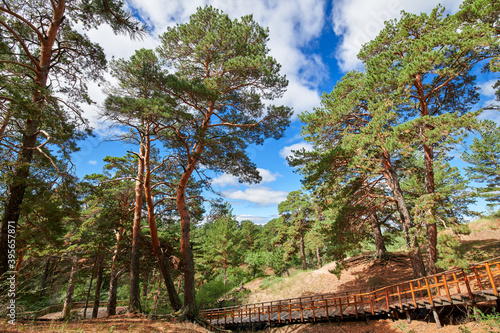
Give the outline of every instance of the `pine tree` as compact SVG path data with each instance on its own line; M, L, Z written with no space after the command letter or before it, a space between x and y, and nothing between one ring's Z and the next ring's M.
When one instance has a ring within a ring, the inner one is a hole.
M475 65L493 56L488 48L497 48L499 42L493 29L489 25L474 26L462 24L457 30L457 18L443 15L444 7L438 6L429 14L423 13L419 15L404 12L399 20L388 21L384 28L374 40L364 45L358 57L364 61L367 74L367 84L372 89L385 97L387 102L393 105L392 111L398 113L397 121L400 126L394 130L401 131L400 139L409 146L417 144L421 146L425 159L425 195L419 200L426 201L426 214L424 222L427 226L428 240L428 269L430 273L436 273L437 249L437 222L435 213L439 202L435 189L434 171L435 149L465 128L471 127L475 123L474 113L469 113L471 106L479 100L475 85L475 76L471 73Z
M491 207L500 204L500 196L497 194L500 189L500 127L490 120L486 120L481 124L483 125L479 131L479 137L474 138L472 144L468 147L468 151L463 152L462 158L471 165L465 168L470 179L486 185L485 187L478 189L478 194L486 199Z
M30 100L27 109L10 107L7 110L22 112L14 114L4 114L2 121L2 128L13 119L20 123L19 134L18 151L5 205L0 236L0 275L8 270L7 263L7 226L9 221L14 221L17 228L21 207L30 176L30 168L34 158L46 157L43 150L59 138L66 137L65 149L69 152L76 148L74 139L79 137L76 125L70 122L81 120L78 102L90 102L85 85L86 80L99 80L106 64L104 53L100 47L92 42L74 27L81 21L85 28L96 27L104 23L110 24L114 31L135 34L140 33L140 25L124 10L122 2L113 0L97 1L48 1L38 0L2 2L0 23L2 50L0 61L2 73L6 77L12 76L18 78L10 81L8 87L13 87L15 82L21 86L12 88L10 92L20 91L26 86L28 91L17 95L23 97L22 101L15 99L2 99L3 105L7 102L12 105L25 103L28 95ZM66 99L60 101L59 93L65 95Z
M188 23L169 28L161 38L161 45L158 49L160 56L174 71L164 86L165 91L176 99L184 110L173 116L177 123L172 129L183 171L178 184L176 197L177 207L182 223L181 248L184 278L184 303L181 316L193 320L200 320L195 302L194 263L190 241L191 215L186 199L186 191L190 180L200 165L216 172L225 172L239 177L241 181L252 183L261 180L258 171L244 151L249 144L262 144L265 138L280 138L289 122L291 111L288 107L269 106L266 111L261 98L272 99L281 96L287 85L287 80L279 74L280 66L267 52L268 32L257 24L250 15L234 21L213 7L205 7L197 10Z

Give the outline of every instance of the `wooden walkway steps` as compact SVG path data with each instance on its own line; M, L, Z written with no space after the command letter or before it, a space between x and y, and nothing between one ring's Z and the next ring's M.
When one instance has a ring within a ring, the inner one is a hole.
M214 309L203 310L199 313L214 325L229 328L241 326L284 324L336 320L342 320L350 318L368 318L373 316L386 315L396 316L409 310L422 309L433 309L436 317L436 308L462 304L472 305L492 300L499 300L500 282L500 257L472 265L467 269L455 269L434 275L412 280L370 291L366 290L352 291L303 297Z

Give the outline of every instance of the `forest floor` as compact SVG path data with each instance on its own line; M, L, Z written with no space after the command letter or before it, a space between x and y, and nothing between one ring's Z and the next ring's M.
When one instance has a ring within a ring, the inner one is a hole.
M407 257L403 254L394 254L381 261L374 260L372 256L366 254L345 260L346 268L340 273L340 279L329 271L337 267L335 263L328 264L319 269L303 271L290 270L290 276L258 278L243 286L252 292L241 294L245 303L259 302L349 290L383 286L403 281L412 278L410 265ZM368 323L361 321L346 321L338 323L325 323L292 325L260 331L268 333L304 333L308 332L327 333L347 333L398 332L407 333L496 332L500 332L500 321L469 321L463 316L458 316L453 323L438 329L431 317L424 320L413 320L410 324L405 319L394 321L387 319L372 320ZM19 322L12 326L5 322L0 322L0 332L10 333L25 332L97 332L190 332L195 333L208 331L194 324L169 322L164 320L151 320L139 315L121 315L110 318L103 318L70 322L55 321L41 322ZM495 220L481 220L470 223L471 234L460 237L461 243L459 253L471 263L500 256L500 219Z

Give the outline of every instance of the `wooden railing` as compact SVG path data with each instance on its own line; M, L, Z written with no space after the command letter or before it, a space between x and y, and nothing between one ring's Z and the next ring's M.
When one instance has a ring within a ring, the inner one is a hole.
M454 304L473 302L479 300L499 298L500 276L500 257L470 266L467 270L461 269L454 269L438 274L408 281L374 290L363 290L303 297L214 309L202 310L201 315L213 324L220 325L235 325L247 323L268 322L275 322L279 323L327 320L335 317L343 320L345 316L353 317L366 316L402 311L424 307L432 308Z
M36 311L24 312L16 314L16 317L20 319L36 319L42 317L47 314L51 313L60 312L63 310L64 304L56 304ZM87 302L72 302L72 309L84 308L86 303ZM128 300L117 300L117 306L127 306L129 302ZM99 303L99 307L107 307L107 301L102 301ZM87 305L89 309L92 309L94 303L89 301Z

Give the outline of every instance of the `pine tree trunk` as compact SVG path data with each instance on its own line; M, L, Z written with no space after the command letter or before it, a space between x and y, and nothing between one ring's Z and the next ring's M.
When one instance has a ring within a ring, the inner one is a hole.
M305 249L304 238L303 231L301 228L300 233L300 248L302 259L302 268L303 270L307 270L306 256Z
M42 278L40 289L39 302L45 296L45 292L46 292L48 278L50 266L51 258L47 258L47 259L44 271Z
M191 152L188 164L184 169L178 184L176 195L176 203L178 212L181 219L181 252L183 263L184 285L184 303L181 312L183 318L193 321L199 319L199 311L196 305L194 277L195 277L195 268L193 254L190 239L191 216L186 201L186 191L189 180L196 167L197 164L204 151L205 145L203 141L210 122L211 117L214 111L214 102L209 101L207 111L200 129L200 138Z
M426 223L427 227L428 243L427 263L427 267L429 274L437 274L437 269L435 265L437 261L437 225L435 221L434 212L434 205L433 203L427 212L427 219ZM434 195L434 183L433 160L433 146L424 144L423 146L424 150L425 164L425 174L424 183L426 194L430 195Z
M101 254L99 258L97 275L96 286L94 297L93 309L92 314L92 319L97 318L99 309L100 299L100 293L102 285L102 281L104 266L104 254Z
M14 270L14 267L9 267L8 262L8 236L10 231L12 235L17 235L18 222L21 212L21 208L26 188L26 182L30 174L30 163L31 163L38 133L39 122L32 120L26 120L26 131L23 135L21 148L18 154L12 177L12 182L8 188L0 234L0 275L2 275L7 271Z
M160 274L158 279L158 283L157 292L155 293L154 300L154 305L153 312L156 316L157 312L158 300L159 300L161 289L162 275Z
M194 320L198 315L198 311L195 300L195 293L194 278L195 274L193 254L190 242L190 226L191 218L186 201L186 190L187 184L194 169L195 165L191 164L182 175L178 186L176 199L177 207L181 220L181 253L183 261L184 285L184 304L182 308L182 313L185 318L189 320Z
M320 253L320 248L318 248L320 247L316 248L316 254L318 266L318 268L321 268L322 266L322 261Z
M386 251L386 249L384 239L380 228L380 224L378 220L376 215L374 214L375 213L371 214L372 227L372 231L374 235L375 242L376 248L376 257L380 259L381 258L385 255Z
M130 271L130 294L128 311L132 313L137 312L142 312L140 298L139 280L140 278L139 274L140 244L141 221L142 217L143 184L144 172L144 157L145 147L144 138L141 137L141 141L138 162L137 175L135 183L135 207L133 225L131 258Z
M106 312L107 316L111 316L116 314L117 298L118 272L117 263L119 259L121 249L120 244L123 238L124 229L121 225L116 233L116 243L112 263L110 274L110 282L108 296L107 308Z
M97 272L97 268L98 262L99 253L97 253L95 258L91 274L91 277L88 289L87 290L85 305L83 314L83 318L85 319L87 318L87 314L88 302L90 298L91 289L92 289L93 280Z
M398 210L401 218L405 237L413 270L414 277L420 277L425 276L425 268L419 246L418 242L415 235L410 235L410 230L413 226L413 222L401 188L395 171L391 162L390 156L385 149L382 158L384 169L384 175L396 201Z
M149 274L149 271L147 271L145 272L144 281L142 285L142 297L145 298L147 297L148 293Z
M30 165L32 161L40 126L40 121L42 117L42 111L45 105L45 97L43 92L47 86L48 75L52 57L52 49L55 42L58 31L63 20L67 2L63 0L56 3L54 9L50 25L46 32L45 37L41 42L39 54L39 61L34 80L34 86L32 100L34 108L31 111L31 118L26 120L25 130L23 134L21 144L12 176L12 182L8 185L7 198L6 198L0 232L0 277L7 271L12 270L8 266L8 241L9 221L14 221L9 225L14 228L10 230L17 231L18 223L22 204L26 188L26 182L30 175Z
M434 157L432 144L427 144L427 136L424 132L423 140L424 162L425 168L424 185L427 196L432 196L430 199L433 202L426 203L430 206L426 212L426 221L428 238L427 265L428 273L433 274L438 273L435 264L437 260L437 227L435 217L434 199L433 197L435 190L433 163ZM417 91L420 109L420 116L423 117L429 116L428 101L425 95L422 74L416 74L414 85Z
M66 297L64 302L62 314L63 314L63 318L67 319L70 318L70 313L71 315L73 297L74 289L74 283L73 279L75 271L76 271L75 262L72 262L71 270L68 283Z
M175 287L170 274L169 264L164 258L160 243L158 236L155 218L153 198L153 194L151 188L150 150L150 136L146 135L145 141L146 141L144 158L145 166L145 195L148 213L148 222L153 250L156 257L160 271L163 276L169 297L170 304L173 310L177 311L181 309L182 303L175 289Z

